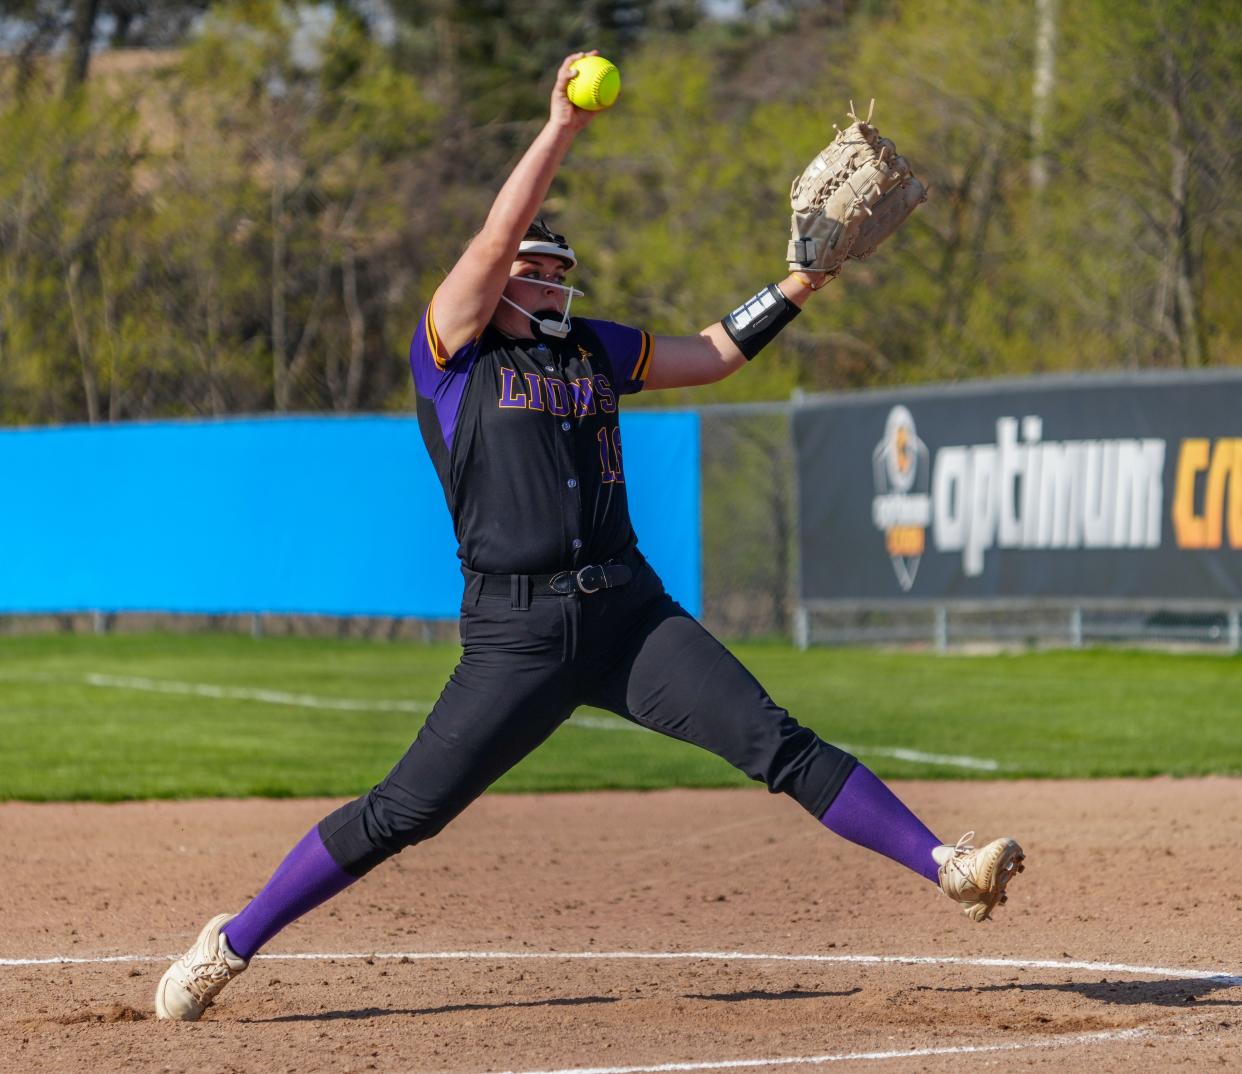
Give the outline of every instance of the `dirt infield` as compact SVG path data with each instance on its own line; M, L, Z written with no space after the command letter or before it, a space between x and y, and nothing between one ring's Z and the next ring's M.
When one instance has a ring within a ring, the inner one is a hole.
M1242 968L1242 780L1211 779L1066 783L905 783L899 791L948 838L977 824L1021 838L1029 864L995 923L974 926L920 879L827 833L790 803L756 791L486 797L436 841L404 854L282 934L197 1025L157 1023L150 1015L152 990L169 956L184 949L208 915L241 906L291 844L334 803L323 801L229 801L106 805L0 805L5 914L0 949L0 1071L452 1072L679 1069L945 1071L1004 1065L1052 1071L1241 1070ZM19 961L59 957L89 961L51 964Z

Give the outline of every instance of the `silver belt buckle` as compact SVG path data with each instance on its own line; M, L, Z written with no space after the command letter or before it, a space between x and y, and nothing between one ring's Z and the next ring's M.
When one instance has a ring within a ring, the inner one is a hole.
M583 580L583 575L595 565L589 565L581 569L574 574L574 579L577 586L580 591L585 594L591 594L599 591L602 586L588 587Z

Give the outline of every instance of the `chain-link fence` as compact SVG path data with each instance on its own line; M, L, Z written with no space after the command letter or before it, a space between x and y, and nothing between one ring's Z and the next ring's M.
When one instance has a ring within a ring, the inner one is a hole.
M723 638L790 636L796 599L796 471L791 433L791 406L783 403L708 406L700 410L702 475L703 617L708 627Z
M1090 644L1141 647L1215 649L1236 653L1242 650L1242 612L1239 608L1145 604L999 601L989 605L922 605L897 608L802 608L795 611L794 637L799 645L895 645L942 650L991 650L999 648L1083 647Z

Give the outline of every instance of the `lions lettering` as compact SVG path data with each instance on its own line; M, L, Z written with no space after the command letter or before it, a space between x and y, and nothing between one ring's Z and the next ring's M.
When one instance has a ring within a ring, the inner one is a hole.
M503 409L546 410L557 416L573 416L579 418L593 416L599 411L608 415L617 411L616 396L606 376L599 374L584 377L568 382L563 379L529 372L520 377L513 368L501 367L501 385L498 406Z

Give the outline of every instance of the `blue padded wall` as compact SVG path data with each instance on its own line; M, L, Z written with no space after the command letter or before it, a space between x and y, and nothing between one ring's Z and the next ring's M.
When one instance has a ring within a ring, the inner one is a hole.
M251 612L456 617L462 582L448 511L416 425L411 417L292 417L0 430L0 612L98 611ZM641 548L663 576L668 590L695 614L701 607L698 417L692 413L638 413L623 416L627 490Z

